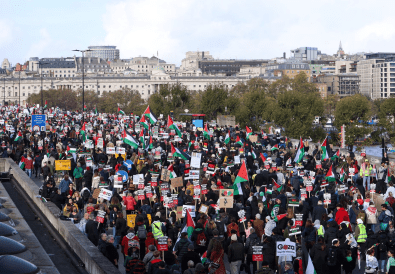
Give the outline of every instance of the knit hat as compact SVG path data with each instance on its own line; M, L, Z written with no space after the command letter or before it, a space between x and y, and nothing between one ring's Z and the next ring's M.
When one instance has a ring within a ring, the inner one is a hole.
M237 241L237 235L235 234L234 233L231 237L232 242L233 241Z
M357 219L357 223L359 224L363 224L363 221L361 219Z

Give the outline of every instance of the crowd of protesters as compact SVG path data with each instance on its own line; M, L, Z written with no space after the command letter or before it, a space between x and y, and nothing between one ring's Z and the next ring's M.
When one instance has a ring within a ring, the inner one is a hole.
M10 122L2 135L2 157L14 160L31 177L42 177L44 182L39 194L60 208L60 218L74 223L114 266L124 265L126 273L176 273L197 274L204 273L235 274L244 271L248 273L307 273L311 271L310 258L316 273L351 273L355 270L368 273L395 273L395 229L394 224L395 190L388 157L384 155L380 165L374 167L366 155L359 156L350 151L342 154L326 145L310 147L309 141L292 142L283 136L261 132L251 133L249 128L208 126L197 128L188 122L180 123L176 131L169 121L152 121L153 113L149 111L141 115L149 121L142 119L134 125L132 116L127 119L122 115L88 114L83 122L79 114L57 110L47 112L47 132L34 133L30 131L31 115L27 114L17 118L19 109L3 112ZM208 190L206 194L195 194L193 182L197 179L188 179L191 168L191 154L201 152L201 165L198 182ZM296 244L296 256L276 256L276 243L288 238ZM233 207L221 208L219 201L220 189L231 189L235 191ZM182 177L183 185L164 192L162 185L171 181L163 176L163 169L169 170L174 178ZM153 195L141 197L141 189L133 181L133 175L143 174L144 191L148 187ZM253 259L253 246L262 246L263 261L257 264ZM70 160L70 171L58 171L55 164L59 160ZM244 165L248 176L240 182L241 192L235 181ZM112 195L109 201L97 196L101 188L109 189ZM120 189L115 180L121 170L128 174ZM107 154L107 147L123 147L124 154ZM167 247L165 251L158 250L158 238L167 237ZM194 205L194 210L180 215L177 208ZM128 134L137 143L138 147L124 141ZM175 194L177 202L164 204L167 198ZM204 213L199 210L203 204L209 209ZM98 217L99 212L105 212L102 222ZM133 222L128 221L127 215L135 215ZM305 191L310 182L313 190ZM239 211L244 211L244 220L240 216ZM153 177L157 177L157 182L153 185ZM157 126L158 134L152 133ZM193 226L188 222L191 215Z

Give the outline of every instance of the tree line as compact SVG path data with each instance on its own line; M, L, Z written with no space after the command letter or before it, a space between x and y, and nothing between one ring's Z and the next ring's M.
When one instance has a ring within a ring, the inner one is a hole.
M333 115L335 119L334 126L339 130L343 124L346 128L346 144L352 144L364 138L367 134L372 133L371 138L364 142L378 141L383 132L395 144L395 128L394 124L395 108L395 98L372 101L362 95L358 94L340 99L337 95L329 95L326 99L322 99L315 84L308 81L307 75L302 73L292 79L287 77L271 82L258 78L254 78L245 83L240 83L230 89L224 85L209 85L202 91L191 91L181 84L163 84L158 92L150 96L148 100L143 100L137 90L123 89L111 92L104 92L100 97L92 90L85 91L85 103L88 110L92 110L96 108L99 112L116 113L119 106L127 114L133 113L139 115L143 112L148 104L156 115L162 114L166 117L172 110L176 121L185 121L186 117L178 116L188 108L189 113L197 113L206 114L206 122L216 118L218 114L234 115L238 124L242 127L248 126L256 131L271 125L283 128L285 135L292 138L311 137L314 141L323 140L327 134L322 127L329 115ZM82 96L81 91L64 90L44 90L43 94L44 98L48 103L48 107L58 107L70 110L80 110L82 106ZM29 104L38 104L42 101L40 94L31 94L28 99ZM377 126L368 125L368 121L375 115L380 119ZM338 133L332 133L330 138L333 143L339 142ZM320 126L312 124L316 116L322 117Z

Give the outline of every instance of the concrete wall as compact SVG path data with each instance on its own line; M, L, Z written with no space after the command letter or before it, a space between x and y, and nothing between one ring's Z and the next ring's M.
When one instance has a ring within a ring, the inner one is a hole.
M94 246L88 238L80 232L78 228L70 221L62 221L57 217L60 211L52 202L43 203L37 196L40 188L28 177L26 173L21 170L18 165L9 159L0 159L0 171L8 170L10 166L13 170L11 172L17 182L24 190L46 217L53 226L60 234L79 257L85 265L86 270L90 273L95 274L120 273L120 271L100 252L96 246Z

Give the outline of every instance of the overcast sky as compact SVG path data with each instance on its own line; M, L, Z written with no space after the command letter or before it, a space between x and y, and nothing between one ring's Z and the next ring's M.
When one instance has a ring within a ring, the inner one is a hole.
M0 0L0 62L6 57L13 65L18 62L22 63L32 57L67 57L75 55L72 49L85 49L91 45L115 45L120 50L121 58L156 55L170 63L179 64L187 51L210 51L214 58L231 59L264 59L282 56L284 51L289 57L291 49L308 46L316 47L324 53L334 54L337 50L341 39L345 53L388 51L395 51L395 18L393 14L395 7L395 1L332 0L306 1L276 1L191 0L77 0L60 1L48 0Z

